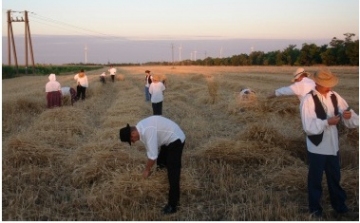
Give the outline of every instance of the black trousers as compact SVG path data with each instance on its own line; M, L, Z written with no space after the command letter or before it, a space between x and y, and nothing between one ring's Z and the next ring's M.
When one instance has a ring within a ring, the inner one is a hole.
M153 113L153 115L162 115L162 101L158 103L152 103Z
M113 83L115 79L115 75L110 75L112 80Z
M317 212L322 213L323 209L321 205L322 189L322 184L323 174L325 171L330 198L331 204L334 210L339 213L344 213L348 211L348 208L345 203L347 197L346 193L343 189L340 184L341 177L339 151L336 156L330 155L324 155L316 154L308 152L309 169L308 176L308 191L309 207L310 213Z
M77 99L80 99L80 96L82 100L84 100L86 95L86 87L80 86L82 85L77 85Z
M181 163L182 153L185 142L183 144L180 139L179 139L166 146L161 146L160 149L159 155L157 159L157 164L159 168L167 167L167 172L169 184L168 204L175 207L178 205L180 197L180 183L181 167L182 167Z

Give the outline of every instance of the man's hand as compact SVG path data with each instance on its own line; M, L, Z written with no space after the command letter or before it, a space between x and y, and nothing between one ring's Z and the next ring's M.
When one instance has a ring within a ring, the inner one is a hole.
M151 171L149 170L144 170L143 175L144 179L148 178L151 174Z
M331 117L327 119L329 125L337 125L340 120L340 115L332 117Z
M276 97L275 92L273 92L267 95L268 100L269 99L274 98Z
M151 172L151 169L153 165L154 165L156 160L147 159L149 160L147 161L145 169L143 173L143 176L145 179L150 176Z
M342 115L343 118L346 119L350 119L351 117L351 111L344 111Z

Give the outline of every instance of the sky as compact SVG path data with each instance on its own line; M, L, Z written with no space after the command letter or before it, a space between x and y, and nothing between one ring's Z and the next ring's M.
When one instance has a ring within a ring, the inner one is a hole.
M102 34L133 38L225 38L303 39L308 38L323 38L342 37L345 32L359 33L359 0L353 0L223 0L99 0L2 0L2 31L3 35L7 33L6 11L10 9L14 11L29 11L32 34L60 35L76 35L87 34L98 35ZM23 24L18 23L16 28L14 23L14 33L24 33ZM73 27L83 28L83 30L77 30ZM95 31L89 33L85 30Z
M11 9L11 15L14 19L24 17L24 10L28 11L31 36L44 35L52 36L71 35L76 35L111 41L115 39L119 41L156 40L211 40L237 39L293 39L305 41L319 39L325 39L329 42L333 37L344 39L344 33L354 33L358 40L359 30L359 0L353 0L164 0L45 0L2 0L2 48L8 32L7 11ZM23 22L12 22L14 36L24 35L25 26ZM168 41L166 47L169 48Z

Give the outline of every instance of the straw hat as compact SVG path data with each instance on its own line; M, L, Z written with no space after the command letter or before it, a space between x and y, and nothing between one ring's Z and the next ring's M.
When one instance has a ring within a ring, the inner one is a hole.
M324 87L328 87L330 88L336 86L338 82L338 78L330 71L325 69L322 69L318 71L312 76L312 78L316 84L317 84Z
M302 74L306 75L306 77L310 76L311 75L302 68L298 68L293 74L294 77L293 78L291 81L294 82L302 75L304 75Z
M157 74L155 75L153 75L153 81L155 81L156 82L161 80L160 76Z

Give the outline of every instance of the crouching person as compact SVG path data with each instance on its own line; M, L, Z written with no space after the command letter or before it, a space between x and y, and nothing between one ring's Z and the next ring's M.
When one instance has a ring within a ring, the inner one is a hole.
M146 178L150 176L152 168L156 161L158 169L166 168L168 177L169 185L168 203L162 210L164 214L176 213L180 195L180 185L181 163L182 153L185 142L185 134L175 122L162 116L151 116L138 122L136 126L129 126L129 124L125 127L120 129L120 140L123 142L134 143L139 140L144 143L147 153L148 161L147 159L146 167L143 173L143 177Z
M240 91L239 96L241 100L245 100L256 99L256 95L255 91L251 90L253 89L247 88L242 88Z
M71 105L73 106L73 103L77 101L77 93L75 89L70 87L62 87L61 90L62 97L69 97L71 101Z
M106 73L104 72L100 74L100 80L104 85L106 83L105 76L106 78Z

